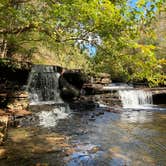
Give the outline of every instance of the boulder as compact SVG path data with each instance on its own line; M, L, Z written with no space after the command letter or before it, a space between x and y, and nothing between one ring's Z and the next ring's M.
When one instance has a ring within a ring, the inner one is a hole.
M78 97L80 94L80 89L77 87L71 82L62 75L63 76L60 76L59 80L59 84L60 94L63 99L69 100L75 97Z
M159 93L153 94L153 103L156 104L166 104L166 93L161 93L163 92Z

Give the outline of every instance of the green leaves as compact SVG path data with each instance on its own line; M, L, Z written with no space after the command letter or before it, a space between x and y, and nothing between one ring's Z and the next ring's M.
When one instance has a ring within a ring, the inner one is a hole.
M93 67L95 71L103 71L111 73L113 78L122 78L122 80L129 81L147 79L152 84L159 85L159 77L163 78L163 63L160 63L155 53L158 48L156 45L156 40L157 36L151 26L151 22L154 20L156 12L161 8L164 1L160 0L151 1L145 0L138 0L134 8L128 5L125 0L112 1L108 0L98 1L100 0L64 0L58 1L34 0L30 0L23 2L19 1L15 1L1 0L0 5L0 39L7 41L8 46L12 47L13 52L7 51L9 57L16 53L22 54L23 56L30 55L27 50L34 50L39 53L40 53L41 45L47 49L48 55L43 52L41 52L49 57L43 58L45 59L53 58L53 54L60 62L62 66L70 62L65 61L71 58L71 66L77 67L80 59L80 64L88 64L88 68L92 62L95 66ZM87 54L81 52L81 44L95 46L97 50L96 57L89 59L88 58ZM38 61L45 61L41 57Z

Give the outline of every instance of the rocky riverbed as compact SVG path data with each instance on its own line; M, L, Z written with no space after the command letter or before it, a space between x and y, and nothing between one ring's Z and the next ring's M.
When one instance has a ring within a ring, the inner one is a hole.
M71 106L71 108L65 111L63 118L58 112L62 106L50 105L31 106L32 114L25 117L20 118L16 128L10 127L8 130L8 138L0 149L0 165L9 166L17 165L22 166L36 165L63 166L88 166L105 165L103 166L112 165L134 165L132 164L141 165L165 165L165 125L166 119L165 115L166 109L159 107L152 107L148 109L139 109L135 110L131 109L124 109L120 106L115 105L113 106L109 105L109 107L105 105L91 100L93 96L89 96L88 102L84 99L80 100L80 104L77 99ZM94 98L106 98L103 96L97 96Z

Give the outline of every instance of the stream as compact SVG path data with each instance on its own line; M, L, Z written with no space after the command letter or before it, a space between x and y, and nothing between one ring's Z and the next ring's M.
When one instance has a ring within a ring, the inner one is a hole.
M108 112L98 115L97 113L98 109L93 111L77 112L64 112L62 116L55 112L55 106L51 106L49 111L44 111L45 107L43 105L43 110L37 111L31 118L25 119L21 127L16 129L14 128L9 129L8 140L5 146L8 152L7 158L0 160L0 165L5 166L15 166L44 165L59 166L63 165L70 166L98 166L135 165L145 166L148 165L157 165L164 166L166 162L165 154L166 156L166 134L165 130L166 126L166 109L164 108L153 107L146 109L121 109L124 111L120 114Z
M47 66L44 67L39 65L33 67L29 78L28 89L30 95L32 115L20 119L17 128L8 128L8 137L3 147L6 153L5 157L0 159L0 166L164 166L166 162L166 105L159 106L153 105L152 96L151 92L146 92L142 90L136 90L132 87L114 86L105 87L110 90L114 89L118 90L122 105L103 105L103 103L97 103L93 109L85 106L82 110L81 105L77 104L77 109L74 110L60 98L58 87L58 80L59 76L58 72L58 68ZM97 98L101 101L103 95L99 95ZM106 98L112 102L112 100L108 97Z

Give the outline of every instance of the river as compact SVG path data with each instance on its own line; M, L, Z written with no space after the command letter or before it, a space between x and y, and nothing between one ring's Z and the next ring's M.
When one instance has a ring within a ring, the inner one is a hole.
M157 165L164 166L166 162L165 154L166 156L166 134L165 130L166 126L166 109L156 108L140 109L135 110L131 109L121 109L124 110L120 114L108 112L98 115L97 112L99 110L90 111L66 113L67 116L62 117L58 120L52 120L53 114L45 114L46 122L49 120L50 124L45 125L45 119L41 118L41 110L36 112L33 117L24 120L24 125L18 129L13 128L9 129L8 140L5 147L8 151L7 158L0 160L0 165L5 166L12 166L16 165L19 166L40 165L59 166L63 165L70 166L99 166L134 165L146 166L147 165Z
M58 87L58 80L57 69L49 66L44 67L40 66L35 66L32 70L28 85L28 89L30 94L32 115L20 119L17 128L9 128L8 133L8 137L3 147L0 147L0 152L2 152L2 148L6 153L4 157L0 159L0 165L3 166L164 166L166 162L166 106L157 106L153 105L152 96L151 92L145 92L141 90L136 90L131 87L126 89L126 87L107 87L112 90L114 88L119 89L119 95L122 104L108 105L109 109L105 109L105 105L98 103L94 109L85 106L83 110L78 102L76 110L70 109L68 104L64 103L60 98ZM102 98L102 95L98 95L98 101L100 102ZM113 101L107 95L107 100Z

